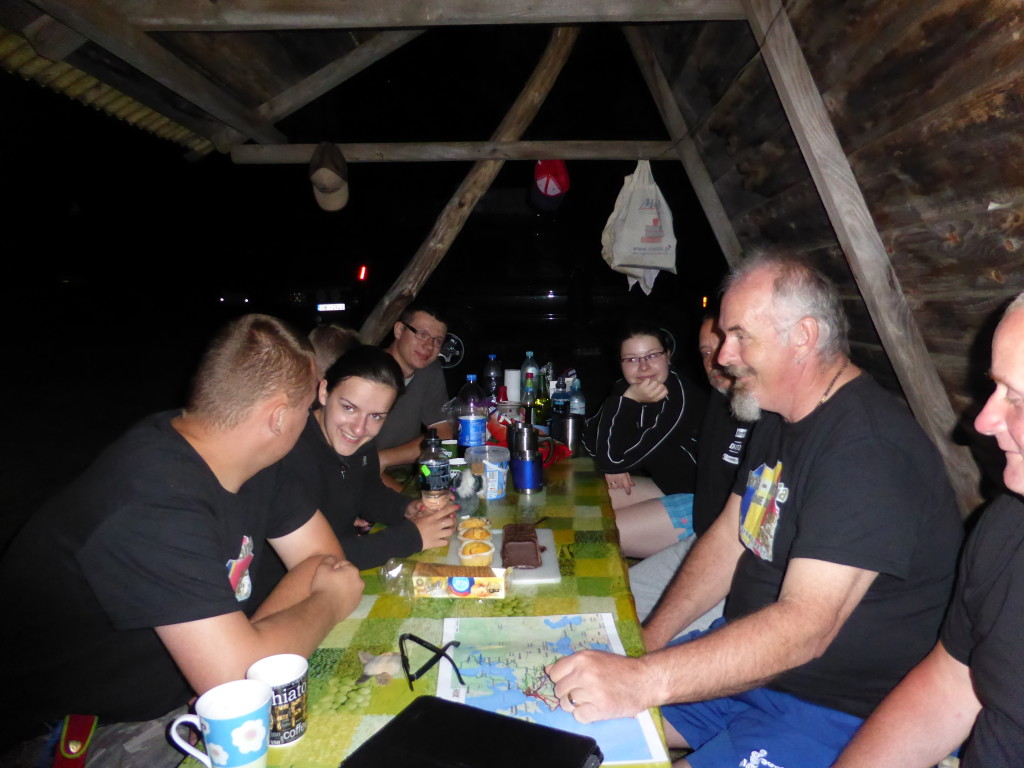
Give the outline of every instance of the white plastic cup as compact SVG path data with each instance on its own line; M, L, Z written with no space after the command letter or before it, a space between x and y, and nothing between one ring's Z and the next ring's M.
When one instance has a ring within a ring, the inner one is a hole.
M504 373L504 385L506 389L508 400L519 402L521 394L521 370L517 368L515 369L506 369Z
M298 654L279 654L259 660L249 667L246 674L247 679L260 681L272 687L272 699L270 711L270 729L269 742L271 746L290 746L301 740L307 730L307 686L308 661Z
M499 499L505 497L510 453L507 448L500 446L485 445L468 449L466 453L466 460L469 464L484 463L484 486L479 495L488 500Z
M269 684L257 680L240 680L222 684L211 689L198 698L195 705L196 715L189 714L177 716L170 727L171 738L179 749L195 758L209 768L266 768L269 743L271 698L273 693ZM206 748L205 754L181 738L178 732L179 725L191 726L200 732Z
M452 458L449 463L450 465L449 469L451 481L451 486L453 490L459 487L463 472L467 471L467 461L463 458ZM449 498L446 495L445 500Z

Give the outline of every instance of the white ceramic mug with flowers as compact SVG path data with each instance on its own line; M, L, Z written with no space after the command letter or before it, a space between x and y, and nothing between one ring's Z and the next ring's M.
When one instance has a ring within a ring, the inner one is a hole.
M272 690L268 684L255 680L238 680L216 686L200 696L195 705L196 714L181 715L174 720L170 729L171 738L181 750L201 761L208 768L266 768L269 743L270 709ZM180 725L192 726L201 733L206 749L205 755L180 737L178 730Z

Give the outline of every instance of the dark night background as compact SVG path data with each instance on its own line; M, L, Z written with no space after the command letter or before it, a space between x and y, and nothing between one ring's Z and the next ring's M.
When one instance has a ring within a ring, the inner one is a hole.
M192 163L183 149L11 74L0 73L0 208L3 212L8 409L0 486L0 548L25 516L87 465L98 450L144 414L182 404L192 368L211 333L227 319L252 310L277 314L307 329L323 318L357 328L423 241L470 166L464 163L350 165L351 203L337 214L320 211L313 199L305 166L237 166L218 153ZM465 341L466 359L448 372L451 392L494 351L507 367L518 367L527 348L559 370L574 366L580 371L591 407L599 403L617 370L604 342L631 311L650 312L678 338L677 365L697 371L695 332L703 296L714 296L726 266L678 160L652 162L653 171L674 215L679 276L661 274L648 298L601 259L600 234L632 161L569 161L571 188L558 212L541 214L526 202L532 162L508 162L419 297L449 314L450 330ZM550 33L543 28L434 29L279 124L291 142L435 141L486 140L508 110L543 50ZM524 139L667 139L661 120L618 29L587 26L559 80ZM316 302L346 300L349 312L320 318ZM366 283L355 281L360 264L370 269Z

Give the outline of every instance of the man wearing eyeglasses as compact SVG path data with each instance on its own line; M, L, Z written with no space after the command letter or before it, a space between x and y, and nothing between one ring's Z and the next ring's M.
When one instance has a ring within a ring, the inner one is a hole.
M424 427L434 427L442 439L452 438L453 434L451 426L444 417L443 406L449 399L442 369L437 359L447 334L447 325L435 310L421 305L409 305L394 326L394 341L385 349L397 360L405 378L405 393L397 399L377 438L381 470L393 466L415 462L419 455Z

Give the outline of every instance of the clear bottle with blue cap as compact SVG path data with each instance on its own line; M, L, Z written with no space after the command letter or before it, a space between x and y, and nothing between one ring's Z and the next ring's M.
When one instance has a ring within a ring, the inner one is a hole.
M484 392L477 383L477 376L473 374L467 374L466 382L460 390L458 395L459 405L459 426L458 445L460 457L464 457L467 448L484 445L486 440L487 407Z

